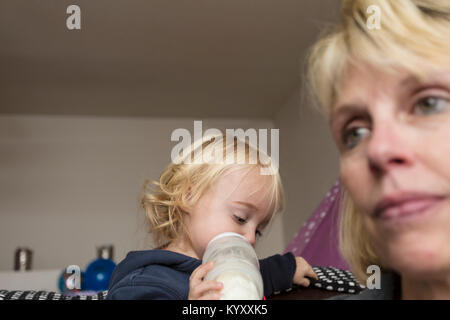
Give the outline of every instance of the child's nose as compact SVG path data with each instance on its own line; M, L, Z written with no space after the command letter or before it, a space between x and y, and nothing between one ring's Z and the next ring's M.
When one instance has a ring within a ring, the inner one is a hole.
M244 235L245 237L253 247L255 244L255 232L252 232L250 231L248 232Z

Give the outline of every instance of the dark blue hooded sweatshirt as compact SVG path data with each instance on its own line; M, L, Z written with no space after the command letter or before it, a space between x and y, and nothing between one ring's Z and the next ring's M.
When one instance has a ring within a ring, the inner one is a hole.
M167 250L155 249L156 250L136 251L129 252L124 260L118 264L113 273L110 282L107 297L106 299L112 300L157 299L170 300L174 299L181 300L187 300L189 293L189 279L192 272L201 264L201 260ZM264 296L267 297L278 291L282 291L292 287L292 282L296 267L295 257L290 253L282 255L276 255L260 260L260 269L264 284Z

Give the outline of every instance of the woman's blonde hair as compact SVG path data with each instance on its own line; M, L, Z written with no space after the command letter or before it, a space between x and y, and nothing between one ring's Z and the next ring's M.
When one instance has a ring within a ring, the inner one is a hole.
M403 70L422 80L426 77L426 68L435 69L450 69L450 0L343 0L341 10L341 23L332 30L321 36L320 40L311 48L307 62L307 73L308 85L317 100L325 116L329 117L338 95L341 84L350 66L360 66L366 64L384 71L393 73ZM373 264L382 266L376 254L360 214L356 210L344 187L343 196L343 204L340 221L340 250L359 280L363 281L367 279L367 267ZM374 23L373 16L379 13L380 28L369 28L369 23ZM371 9L378 9L377 13Z
M251 169L260 169L260 174L266 176L269 186L266 190L267 194L270 199L271 217L276 213L282 211L284 207L283 188L277 166L265 152L248 141L240 139L234 136L218 135L210 135L195 141L180 155L170 163L162 173L158 181L149 179L144 184L141 203L150 223L150 232L153 236L156 246L163 246L183 235L188 235L183 223L183 216L220 178L235 170L246 169L245 174L249 173ZM267 187L266 183L259 188Z

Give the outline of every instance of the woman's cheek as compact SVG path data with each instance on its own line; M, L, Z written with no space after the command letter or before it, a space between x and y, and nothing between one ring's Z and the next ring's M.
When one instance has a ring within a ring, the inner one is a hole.
M369 215L372 201L371 197L373 193L374 186L371 184L370 177L362 159L356 157L341 159L340 166L341 180L349 195L352 200L355 207L358 212Z
M356 161L352 161L352 158L341 159L340 165L340 169L341 177L342 182L349 192L353 200L354 199L360 199L358 192L363 190L357 186L360 186L364 179L363 177L363 173L360 167Z

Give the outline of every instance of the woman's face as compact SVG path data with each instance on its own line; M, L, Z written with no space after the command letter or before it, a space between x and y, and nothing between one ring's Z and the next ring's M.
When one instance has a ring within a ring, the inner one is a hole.
M351 68L343 82L331 115L330 122L332 133L339 149L341 178L366 226L378 255L383 263L404 275L436 276L450 271L450 85L450 72L428 72L429 79L422 82L404 71L392 76L369 66Z

